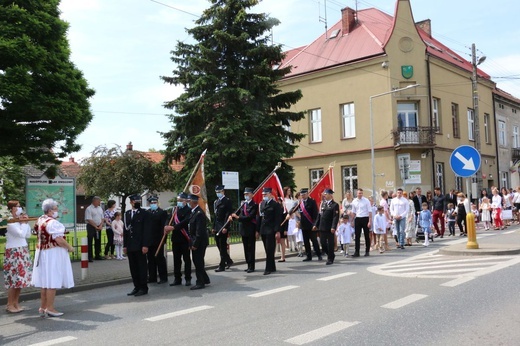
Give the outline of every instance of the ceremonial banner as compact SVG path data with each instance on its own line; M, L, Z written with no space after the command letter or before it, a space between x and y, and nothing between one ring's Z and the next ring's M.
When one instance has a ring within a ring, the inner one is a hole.
M205 149L194 169L190 178L184 190L191 194L199 196L199 205L205 212L208 219L211 220L211 218L207 201L207 193L205 184L204 167L204 158L206 151Z
M275 200L279 197L283 197L283 189L276 173L272 172L264 181L261 185L258 186L253 195L253 200L259 205L262 201L263 196L262 195L263 188L268 187L272 188L272 193Z
M329 168L316 184L313 186L309 192L309 196L315 200L318 206L319 206L322 200L322 194L324 190L328 188L334 190L333 166L329 166Z

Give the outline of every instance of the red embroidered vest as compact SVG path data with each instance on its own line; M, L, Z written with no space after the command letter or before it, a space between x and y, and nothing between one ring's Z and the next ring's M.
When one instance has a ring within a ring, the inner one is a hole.
M39 240L36 248L43 250L52 248L60 246L58 244L47 231L47 226L49 222L54 219L46 215L42 215L38 220L35 227L38 235Z

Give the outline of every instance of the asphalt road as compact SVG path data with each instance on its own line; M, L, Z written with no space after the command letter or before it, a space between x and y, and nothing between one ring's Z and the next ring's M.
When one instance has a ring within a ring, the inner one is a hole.
M432 248L415 247L353 259L337 255L335 264L327 267L324 261L301 262L301 258L295 257L277 265L278 273L262 276L264 263L257 263L257 273L245 274L243 264L223 273L208 272L213 283L204 290L191 291L185 286L152 285L148 296L127 298L126 293L133 288L128 284L57 296L56 308L66 313L63 317L42 319L37 316L38 300L24 303L30 310L15 315L2 313L0 317L0 345L135 345L148 343L155 345L348 345L520 345L520 293L519 256L489 256L478 258L439 255Z

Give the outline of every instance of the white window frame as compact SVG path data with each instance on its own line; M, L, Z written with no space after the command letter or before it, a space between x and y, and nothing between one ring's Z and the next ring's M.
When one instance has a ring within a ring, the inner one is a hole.
M501 186L501 188L506 187L506 189L509 185L509 183L508 172L500 172Z
M520 138L519 127L518 125L514 125L512 129L512 148L519 148L520 146Z
M499 145L504 147L507 145L506 130L506 125L505 121L499 120L498 123L498 127Z
M315 169L309 169L310 186L311 188L320 180L324 173L324 169L322 168L319 168Z
M484 114L484 129L485 141L488 145L490 143L489 120L490 118L488 113Z
M468 140L473 141L475 140L475 123L474 110L469 108L468 108L467 112L468 126Z
M418 106L417 102L401 102L397 104L397 118L398 128L417 128L419 124ZM413 109L406 109L409 105L413 106ZM401 120L404 120L404 123L401 123ZM412 120L412 122L409 121Z
M434 128L436 133L440 133L441 132L441 128L440 119L441 119L440 114L440 99L436 98L432 98L432 125Z
M309 110L310 130L310 142L313 143L317 143L322 142L322 118L321 109L319 108L315 109Z
M436 175L435 173L436 185L434 186L440 187L442 192L446 191L445 189L444 164L445 163L440 162L436 162Z
M342 169L343 195L344 194L348 191L352 191L352 192L354 196L357 192L358 186L358 174L357 165L353 165L349 166L343 166Z
M341 111L342 133L342 139L354 138L356 137L355 116L355 106L353 102L349 103L343 104L341 106Z

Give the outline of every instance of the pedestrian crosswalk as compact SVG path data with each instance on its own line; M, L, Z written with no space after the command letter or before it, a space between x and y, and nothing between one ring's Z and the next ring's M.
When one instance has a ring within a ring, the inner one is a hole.
M511 266L520 262L520 256L478 256L470 257L452 256L440 255L437 251L433 251L399 261L387 263L380 265L367 268L371 273L382 275L398 277L417 278L446 278L457 279L463 277L472 277L481 276L503 268Z

